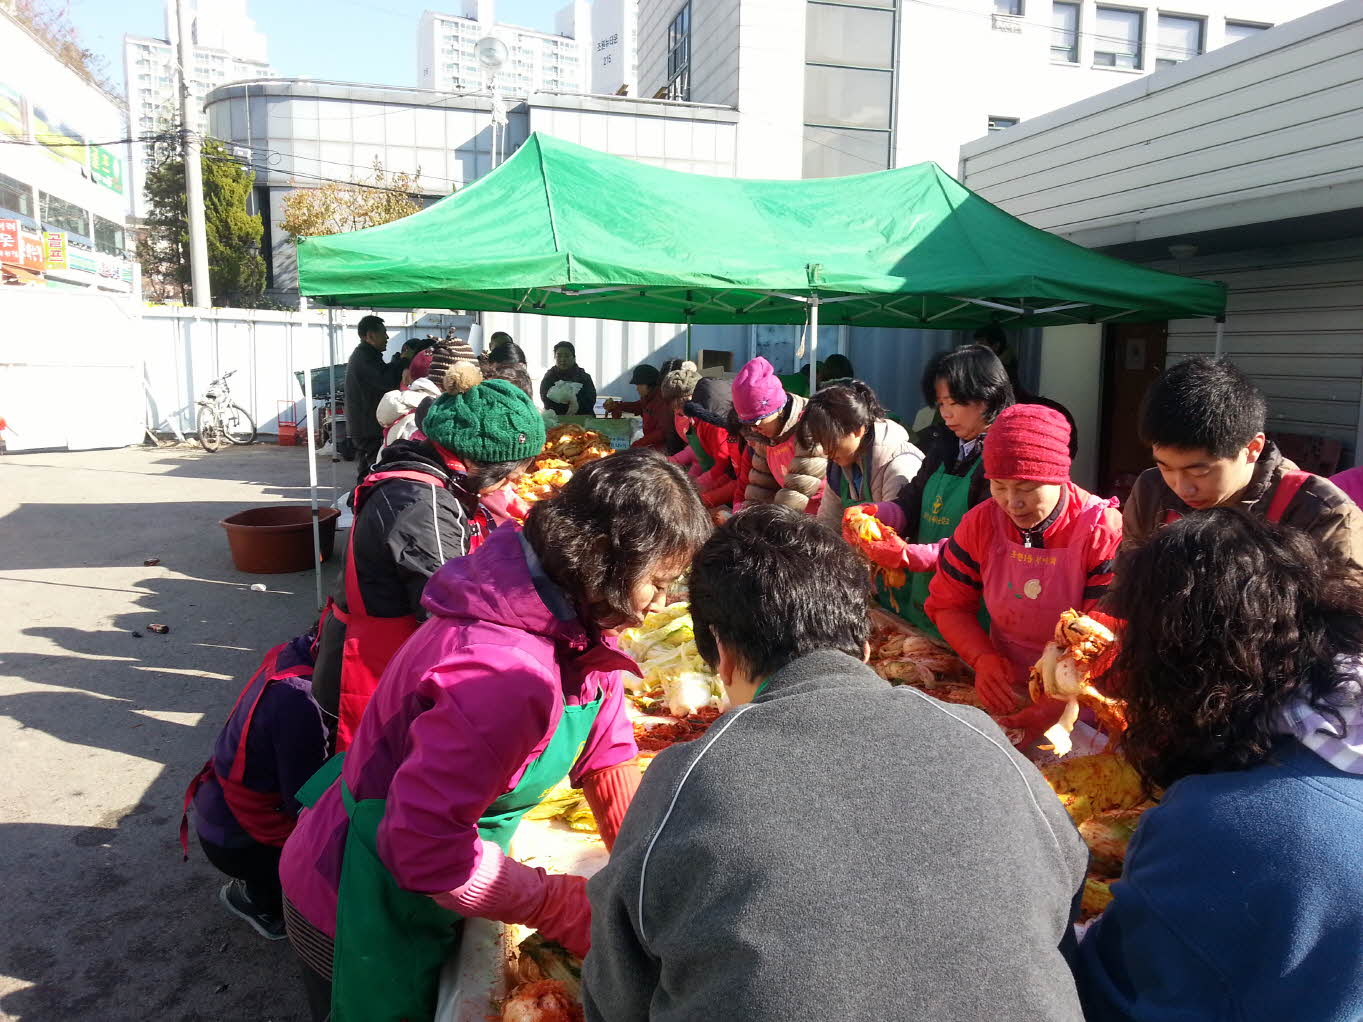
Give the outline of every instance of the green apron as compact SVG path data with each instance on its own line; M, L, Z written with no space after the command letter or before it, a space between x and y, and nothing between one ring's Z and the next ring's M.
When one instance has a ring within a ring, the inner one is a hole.
M934 543L951 536L969 508L969 491L978 463L962 476L949 474L945 465L939 466L929 479L924 489L916 542L921 544ZM901 617L934 639L942 639L940 633L924 611L934 571L910 573L907 585L895 591ZM890 609L888 591L882 591L878 598L883 607ZM987 629L987 616L981 620Z
M702 445L694 428L688 431L687 442L694 453L703 472L711 471L715 463L714 459L707 453Z
M340 779L342 797L349 820L340 882L333 957L332 1022L375 1022L431 1019L435 1013L440 971L461 940L462 916L439 906L430 896L400 889L377 854L375 837L386 807L383 799L355 800L341 776L344 752L329 760L298 794L299 802L311 807L334 780ZM561 720L544 752L528 766L516 787L492 803L478 822L480 836L506 850L523 816L568 774L584 747L602 704L603 692L590 705L565 706Z

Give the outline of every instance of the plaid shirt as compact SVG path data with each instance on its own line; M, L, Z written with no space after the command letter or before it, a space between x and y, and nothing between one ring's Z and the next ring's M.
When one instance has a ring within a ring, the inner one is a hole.
M1305 700L1295 700L1284 709L1280 719L1281 733L1291 735L1335 768L1351 774L1363 775L1363 663L1357 660L1340 660L1339 672L1348 678L1330 700L1343 719L1344 729L1342 737L1338 737L1339 723L1310 706Z

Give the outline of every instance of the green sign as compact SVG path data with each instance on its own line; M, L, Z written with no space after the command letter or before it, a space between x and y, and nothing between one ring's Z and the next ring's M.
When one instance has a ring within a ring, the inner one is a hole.
M100 146L89 145L89 164L93 180L122 195L124 189L123 180L123 164L119 158Z

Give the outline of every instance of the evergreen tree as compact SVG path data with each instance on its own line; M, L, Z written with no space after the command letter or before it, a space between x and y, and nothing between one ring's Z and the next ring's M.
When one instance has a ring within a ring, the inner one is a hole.
M222 143L205 139L201 153L211 292L215 303L251 307L258 303L265 284L265 264L259 250L264 228L260 217L247 211L255 175L237 162ZM152 143L155 168L147 174L145 189L147 203L146 232L138 243L138 256L143 268L144 288L152 297L166 300L177 297L186 303L192 299L184 164L178 139L173 137Z

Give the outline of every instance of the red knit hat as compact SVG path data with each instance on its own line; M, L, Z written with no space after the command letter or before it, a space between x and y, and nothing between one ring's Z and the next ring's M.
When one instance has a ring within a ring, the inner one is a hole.
M990 427L985 438L983 455L986 478L1022 480L1043 483L1064 483L1069 481L1071 464L1069 452L1070 428L1064 416L1056 410L1040 405L1021 404L1009 407L1001 412Z

